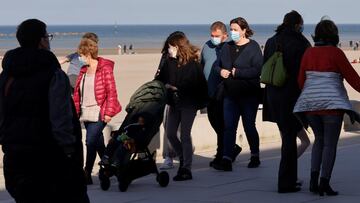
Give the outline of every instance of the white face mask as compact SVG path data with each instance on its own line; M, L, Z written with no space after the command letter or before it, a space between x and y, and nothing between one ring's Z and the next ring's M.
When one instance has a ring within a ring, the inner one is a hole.
M169 45L168 52L170 57L175 58L177 57L177 48L173 46Z
M211 40L212 44L216 46L220 44L221 42L221 37L211 37Z

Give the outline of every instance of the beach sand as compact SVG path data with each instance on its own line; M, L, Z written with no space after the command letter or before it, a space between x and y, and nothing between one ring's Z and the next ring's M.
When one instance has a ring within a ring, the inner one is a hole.
M115 63L114 73L118 92L118 98L123 107L123 109L121 113L114 117L110 125L111 128L106 131L117 129L126 115L125 108L131 96L135 91L138 88L143 84L153 79L155 73L158 67L161 55L159 53L143 54L119 55L112 54L110 55L103 55L103 57L114 61ZM209 123L206 114L198 114L194 123L192 131L193 143L197 151L201 151L215 148L216 142L216 136ZM278 130L275 124L267 122L262 122L262 111L259 109L257 117L257 127L262 143L267 142L276 142L280 139ZM246 149L247 145L246 138L241 125L239 125L238 134L239 138L237 142L242 144ZM348 93L350 99L360 101L360 94L353 90L345 81ZM360 51L344 51L350 62L360 57ZM162 139L158 138L153 139L155 148L161 148ZM360 74L360 63L352 64L356 71ZM66 64L61 67L66 73L68 64ZM163 128L161 128L161 135L162 137Z

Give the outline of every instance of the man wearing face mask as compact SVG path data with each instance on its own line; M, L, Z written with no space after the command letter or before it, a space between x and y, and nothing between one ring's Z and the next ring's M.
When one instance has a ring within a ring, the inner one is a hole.
M217 151L214 159L210 163L211 168L215 162L220 162L222 158L223 146L223 136L224 129L223 122L224 124L223 113L223 99L219 100L215 98L217 88L221 81L221 77L217 74L213 68L215 62L220 54L220 51L224 43L228 38L227 30L225 24L220 21L216 21L211 25L210 30L210 34L211 38L207 41L203 47L201 54L201 63L204 69L203 71L208 85L209 102L207 106L208 119L211 125L215 131L217 135ZM236 156L241 152L241 146L235 145L233 160L235 160Z
M8 51L5 55L2 63L3 71L0 75L0 109L1 113L0 126L0 140L4 154L3 165L6 189L17 202L89 202L82 167L83 155L80 123L77 118L73 102L71 97L69 81L66 75L62 70L54 54L49 51L52 36L46 32L46 24L36 19L30 19L20 23L16 35L21 47Z

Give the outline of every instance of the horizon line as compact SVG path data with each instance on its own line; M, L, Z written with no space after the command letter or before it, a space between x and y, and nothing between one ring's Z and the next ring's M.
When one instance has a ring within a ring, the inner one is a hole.
M104 24L47 24L47 26L176 26L183 25L181 26L192 25L211 25L211 22L210 24L204 23L198 23L190 24L186 23L182 24L173 24L163 23L145 24L118 24L116 23L112 24L106 23ZM250 25L279 25L279 23L253 23ZM337 25L360 25L360 23L337 23ZM19 26L17 25L12 24L9 24L5 25L0 25L1 26ZM303 25L315 25L318 23L306 23Z

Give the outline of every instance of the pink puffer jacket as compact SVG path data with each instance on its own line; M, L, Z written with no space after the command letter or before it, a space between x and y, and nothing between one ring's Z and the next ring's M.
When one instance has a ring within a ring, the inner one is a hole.
M99 57L98 58L98 64L97 69L95 75L95 95L97 103L101 108L100 113L101 120L103 120L105 115L112 117L121 111L121 106L118 100L115 81L113 73L114 63L113 61ZM76 109L79 117L80 115L80 84L82 79L84 75L87 71L87 66L83 66L80 71L80 73L77 79L73 97Z

